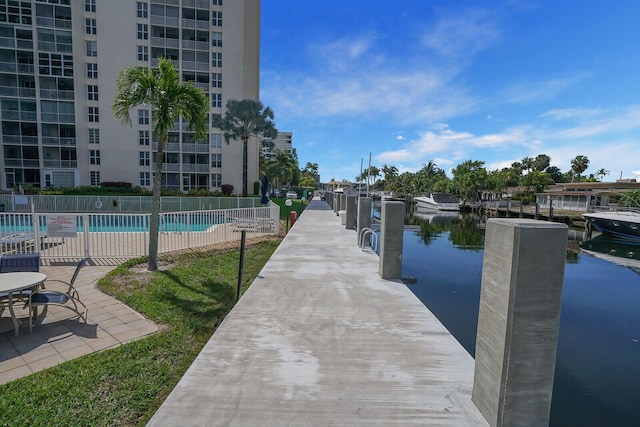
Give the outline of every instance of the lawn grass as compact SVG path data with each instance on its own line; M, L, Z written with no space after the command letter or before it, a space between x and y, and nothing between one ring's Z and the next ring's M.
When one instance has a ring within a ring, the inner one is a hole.
M151 336L119 347L79 358L0 386L0 426L48 425L73 426L130 426L145 425L171 391L220 323L235 303L239 255L239 251L236 247L175 255L161 259L171 264L169 269L152 273L133 271L130 267L141 261L132 260L115 269L98 283L98 288L114 296L150 319L160 324L162 331ZM248 243L244 262L243 288L248 287L279 244L279 238L253 244Z

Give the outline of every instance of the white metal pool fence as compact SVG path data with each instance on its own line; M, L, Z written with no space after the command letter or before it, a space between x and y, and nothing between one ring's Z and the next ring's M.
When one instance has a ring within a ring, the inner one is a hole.
M150 213L129 213L45 212L25 213L5 212L0 215L0 253L40 253L42 259L53 259L84 258L99 259L112 258L125 259L148 255ZM279 225L279 207L271 202L265 207L256 207L170 212L161 212L160 217L159 254L239 240L243 229L251 235L277 234Z
M0 209L9 212L90 212L94 213L125 212L137 212L142 213L151 211L152 196L124 196L102 195L89 196L67 195L36 195L0 194ZM246 198L236 197L166 197L162 196L161 201L160 212L169 212L211 210L265 207L257 197Z

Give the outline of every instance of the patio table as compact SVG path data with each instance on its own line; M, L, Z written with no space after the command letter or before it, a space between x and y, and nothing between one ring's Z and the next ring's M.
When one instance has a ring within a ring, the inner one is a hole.
M19 336L19 329L21 322L16 316L13 307L13 292L21 290L21 289L30 288L35 292L39 287L47 278L46 274L35 272L12 272L8 273L0 273L0 292L8 292L8 303L9 309L14 326L15 336ZM28 315L32 315L30 311Z

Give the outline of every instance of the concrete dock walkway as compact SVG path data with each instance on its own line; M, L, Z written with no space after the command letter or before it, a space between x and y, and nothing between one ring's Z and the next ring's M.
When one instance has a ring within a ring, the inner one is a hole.
M150 426L200 425L269 426L354 426L361 425L400 426L483 426L488 425L471 401L474 361L433 315L401 281L382 280L378 274L378 255L358 249L355 231L345 229L336 215L325 203L316 199L307 208L240 301L220 326L176 387L151 420Z

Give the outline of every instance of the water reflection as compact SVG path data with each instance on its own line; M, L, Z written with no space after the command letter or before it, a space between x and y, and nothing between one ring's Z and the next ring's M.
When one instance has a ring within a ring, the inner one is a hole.
M640 265L634 267L640 247L600 238L585 241L570 241L565 272L562 306L551 418L550 426L581 425L636 425L640 417L640 335L640 310L636 307L640 297ZM415 277L418 283L408 286L436 316L473 357L475 350L475 340L480 292L484 238L484 222L479 218L460 216L445 219L437 216L412 215L407 218L408 223L414 225L405 231L403 262L403 275ZM580 233L574 233L577 238L585 237Z
M484 245L484 230L477 227L481 218L470 215L463 215L458 212L452 212L422 209L416 209L406 222L409 225L416 225L420 227L420 235L424 244L429 245L434 238L439 236L444 232L448 232L449 239L454 246L460 249L478 251L482 249Z

